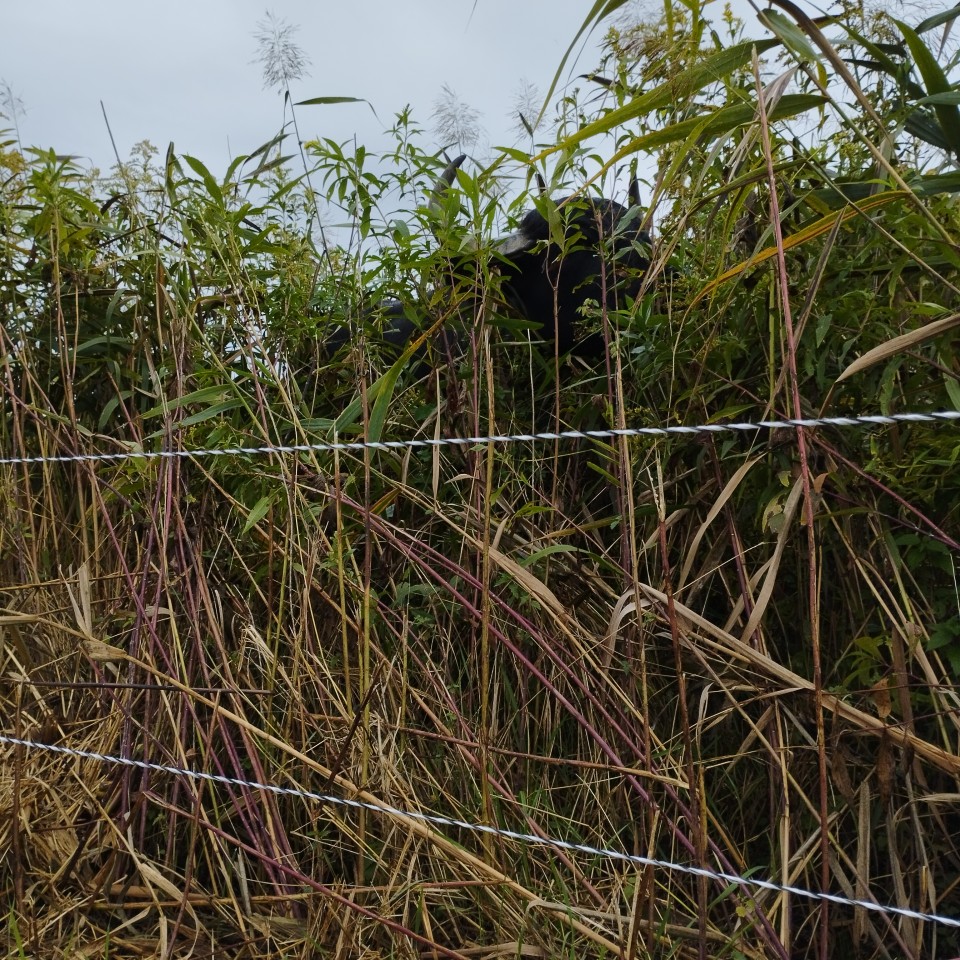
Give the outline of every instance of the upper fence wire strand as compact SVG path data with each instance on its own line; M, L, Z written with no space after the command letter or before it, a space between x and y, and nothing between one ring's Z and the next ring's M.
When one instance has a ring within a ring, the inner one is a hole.
M364 450L399 450L436 447L584 439L611 439L621 437L657 437L804 428L885 426L903 423L939 423L960 421L960 411L937 411L863 415L852 417L831 417L750 422L635 427L580 431L572 430L521 434L381 440L336 441L296 444L196 449L148 450L129 450L112 453L87 453L46 456L13 456L0 458L0 465L11 465L196 458L330 452L358 452Z

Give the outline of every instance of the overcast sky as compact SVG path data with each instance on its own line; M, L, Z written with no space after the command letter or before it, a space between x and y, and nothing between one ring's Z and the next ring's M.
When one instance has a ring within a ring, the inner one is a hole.
M299 108L302 136L328 136L341 142L354 136L374 150L385 146L381 133L407 103L423 127L431 128L433 107L444 82L479 112L491 145L522 142L510 119L511 104L523 79L546 91L566 50L593 4L585 0L266 0L201 0L170 0L147 4L122 0L18 0L5 6L0 44L0 76L23 102L25 112L17 117L23 142L81 156L106 171L114 159L100 104L102 99L121 157L126 158L132 145L147 138L163 153L171 140L178 152L196 155L220 174L232 156L251 151L275 135L283 120L281 95L264 87L254 34L267 9L280 19L300 27L295 39L311 60L310 75L294 85L293 97L346 96L368 99L377 116L363 103ZM596 66L597 39L593 38L573 72L583 72Z

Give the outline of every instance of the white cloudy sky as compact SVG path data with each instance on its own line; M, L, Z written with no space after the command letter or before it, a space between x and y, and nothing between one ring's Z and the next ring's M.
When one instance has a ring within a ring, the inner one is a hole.
M264 88L253 35L267 8L279 18L300 27L296 40L312 60L310 75L294 86L294 97L350 96L368 99L378 115L362 104L300 108L303 136L327 136L343 141L353 136L376 149L381 133L406 104L412 104L421 125L430 128L433 105L445 82L478 111L492 145L520 140L511 129L510 107L522 79L546 91L564 53L592 6L592 0L208 0L168 0L146 4L130 0L18 0L5 6L0 44L0 76L24 103L25 112L18 117L22 142L80 156L105 170L114 160L100 105L102 99L122 157L136 141L148 139L163 151L171 140L179 153L196 154L216 172L222 172L231 156L252 151L275 134L283 120L281 95ZM596 42L589 42L573 72L582 72L595 66Z

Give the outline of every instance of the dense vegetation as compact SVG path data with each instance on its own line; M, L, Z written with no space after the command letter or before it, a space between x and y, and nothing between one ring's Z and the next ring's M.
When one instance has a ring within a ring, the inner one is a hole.
M0 465L0 698L5 735L480 823L960 918L960 715L955 677L960 669L960 435L955 424L901 423L894 426L284 454ZM394 153L378 157L319 140L291 159L282 137L216 175L195 158L149 153L98 181L66 159L7 143L0 159L2 457L238 447L960 409L960 216L955 198L960 121L946 15L913 25L853 11L830 26L809 22L786 3L749 31L668 5L657 23L614 22L612 3L597 5L590 23L610 30L599 70L560 100L549 140L461 173L439 211L427 202L443 162L409 115L397 118ZM960 934L950 926L808 899L276 792L0 744L0 872L5 956L930 957L960 953ZM608 350L598 365L545 354L499 301L493 237L535 200L517 187L541 171L554 195L623 192L632 161L646 179L655 266L643 294L617 311L585 310L584 329L603 331ZM376 303L399 298L425 331L462 329L466 357L432 367L378 346ZM329 357L324 342L346 323L354 345Z

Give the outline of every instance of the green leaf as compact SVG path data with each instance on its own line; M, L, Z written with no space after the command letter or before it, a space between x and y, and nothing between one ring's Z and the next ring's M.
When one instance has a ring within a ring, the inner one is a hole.
M218 205L223 206L224 201L222 192L216 180L212 175L204 164L198 159L189 155L185 155L183 159L201 178L211 197L214 198Z
M422 338L416 338L387 372L375 381L367 390L366 397L368 404L372 401L374 411L371 415L365 440L379 439L388 406L398 379L413 353L422 343ZM362 397L358 394L334 421L334 431L338 434L346 432L358 421L362 411Z
M926 86L927 96L950 92L953 87L933 55L913 29L903 22L893 19L902 33ZM951 151L956 157L960 157L960 110L956 105L946 104L937 104L934 109Z
M708 142L754 121L756 117L756 108L754 104L735 104L721 108L705 118L697 117L679 122L631 141L613 155L604 168L608 168L625 157L642 150L649 151L680 140L697 141L701 139ZM813 94L791 94L781 98L768 117L770 122L791 117L823 105L827 102L825 97Z
M533 567L541 560L556 554L576 553L579 549L570 544L555 544L536 551L524 558L520 562L520 566L527 568Z
M901 190L889 190L879 195L867 198L856 207L847 207L821 218L784 238L783 249L788 251L820 237L832 230L838 221L842 223L910 195ZM775 257L778 253L778 248L774 245L757 252L746 260L726 270L719 276L702 287L692 300L692 305L713 294L721 285L743 273L746 269L755 267Z
M923 110L914 110L907 118L903 125L903 129L912 136L941 150L949 150L950 146L943 134L943 129L937 121Z
M68 355L79 358L89 354L99 357L103 356L108 352L110 347L126 346L128 342L117 336L103 335L91 338L79 344L74 348L68 348Z
M759 19L774 33L781 39L786 47L796 53L800 59L812 62L820 62L820 56L808 39L805 33L791 20L778 11L771 9L767 9L760 12Z
M264 495L248 512L247 518L242 531L245 534L259 522L269 511L273 503L273 499L272 495Z
M912 189L918 196L930 196L941 193L960 193L960 170L949 173L926 176L907 181Z
M504 146L496 147L497 152L521 164L530 164L530 157L527 152L516 148Z
M925 96L926 91L918 84L905 75L903 65L893 57L905 58L907 53L906 48L899 44L895 45L876 43L864 37L848 25L844 25L849 36L869 54L873 57L873 60L850 59L849 63L874 71L881 72L892 78L912 99L917 100Z
M953 376L944 376L944 386L948 396L955 409L960 410L960 385Z
M890 56L883 46L865 37L845 23L844 28L849 36L868 53L873 57L875 62L871 64L867 62L854 60L850 62L874 69L881 70L894 78L898 77L901 71L899 63Z
M379 388L375 396L368 423L366 440L375 442L381 439L384 425L397 381L401 373L406 366L409 359L407 354L412 352L409 347L404 353L380 379L378 383Z
M947 151L950 149L942 128L929 114L921 110L914 110L909 115L904 124L904 129L913 136L940 149Z
M179 421L179 426L184 427L191 426L212 419L217 418L228 412L241 408L243 405L240 399L233 398L211 406L197 413L184 418L183 420Z
M918 104L949 104L956 105L960 104L960 90L955 89L947 92L935 94L918 99Z
M724 79L750 61L755 47L759 54L779 44L780 40L748 41L709 55L695 67L682 73L652 90L638 96L623 106L610 112L599 120L586 125L569 137L539 154L534 160L539 160L559 151L568 150L585 139L608 132L612 128L673 104L681 103L708 85ZM695 125L697 120L685 121Z
M344 103L368 103L370 102L362 98L331 96L321 96L297 102L295 106L324 105Z
M168 198L172 206L176 206L176 200L174 180L174 175L177 174L182 177L182 171L180 167L175 154L173 141L170 141L166 153L164 167L164 188Z
M148 418L179 409L185 406L195 404L205 404L231 395L232 391L230 387L222 384L218 384L199 389L168 401L162 405L156 406L144 412L143 417Z
M262 174L270 170L283 165L292 158L292 155L280 155L270 160L264 159L253 172L248 175L248 179L255 179Z
M601 21L625 4L629 0L595 0L594 4L580 28L561 59L559 66L544 97L544 105L539 116L533 124L535 129L539 125L562 75L567 62L581 38L589 35Z
M275 146L279 145L283 140L287 138L288 134L282 132L249 154L245 161L251 161L258 156L269 154Z
M923 33L942 24L955 19L960 15L960 4L932 16L924 20L915 28L917 34Z

